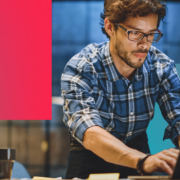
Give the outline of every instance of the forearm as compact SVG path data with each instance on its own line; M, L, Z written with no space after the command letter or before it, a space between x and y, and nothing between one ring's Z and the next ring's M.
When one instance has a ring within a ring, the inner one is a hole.
M109 133L105 130L100 127L96 126L94 126L88 129L87 129L84 135L83 142L84 147L89 150L90 150L100 157L106 161L114 164L121 165L133 168L136 168L137 164L138 161L140 157L144 157L146 155L145 154L134 149L130 148L127 146L121 141Z
M180 148L180 134L178 137L178 144Z

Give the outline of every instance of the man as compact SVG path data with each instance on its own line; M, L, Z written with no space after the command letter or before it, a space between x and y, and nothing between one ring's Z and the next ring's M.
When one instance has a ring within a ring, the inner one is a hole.
M172 148L153 155L149 156L150 152L146 132L147 127L154 114L155 101L159 104L163 117L169 124L165 132L164 139L170 138L175 145L178 146L178 138L180 134L180 81L173 61L164 54L150 44L158 41L161 38L162 34L158 28L160 22L164 17L166 13L165 5L161 4L159 0L105 0L104 7L104 14L102 14L104 25L102 29L111 41L99 44L92 44L86 47L69 61L62 75L62 95L64 99L64 121L68 127L72 136L66 178L71 178L76 177L83 178L87 178L90 173L99 173L120 172L120 177L125 179L128 175L145 174L150 174L157 171L172 174L179 152L179 150Z

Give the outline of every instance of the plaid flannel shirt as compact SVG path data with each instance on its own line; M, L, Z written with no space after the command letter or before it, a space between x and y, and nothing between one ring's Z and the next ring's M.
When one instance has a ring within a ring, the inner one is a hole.
M119 139L126 143L136 136L145 131L150 121L154 115L155 101L159 104L163 117L169 124L165 131L164 139L170 138L177 145L176 137L180 134L180 80L173 60L169 58L155 47L151 46L144 63L140 68L137 68L134 78L130 81L119 73L114 64L109 49L109 42L105 42L100 44L91 44L86 47L79 53L73 57L67 64L63 72L61 79L62 96L64 100L64 121L73 137L82 144L84 132L91 126L100 126Z

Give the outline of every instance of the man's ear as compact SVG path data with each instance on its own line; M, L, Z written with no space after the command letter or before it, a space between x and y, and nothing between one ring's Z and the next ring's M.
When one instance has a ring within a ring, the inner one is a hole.
M106 18L104 20L104 26L107 33L110 37L114 36L114 32L115 30L113 24L108 20L110 19Z

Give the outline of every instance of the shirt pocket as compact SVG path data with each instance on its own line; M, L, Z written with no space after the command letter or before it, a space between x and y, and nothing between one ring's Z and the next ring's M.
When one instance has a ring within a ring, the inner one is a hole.
M108 94L107 94L103 91L101 90L96 91L98 92L93 92L93 96L95 100L95 107L100 110L103 111L107 112L108 106L109 108L110 103L108 99Z
M115 116L122 117L127 117L128 113L128 108L129 110L128 104L127 95L118 95L118 97L115 102L114 112Z

